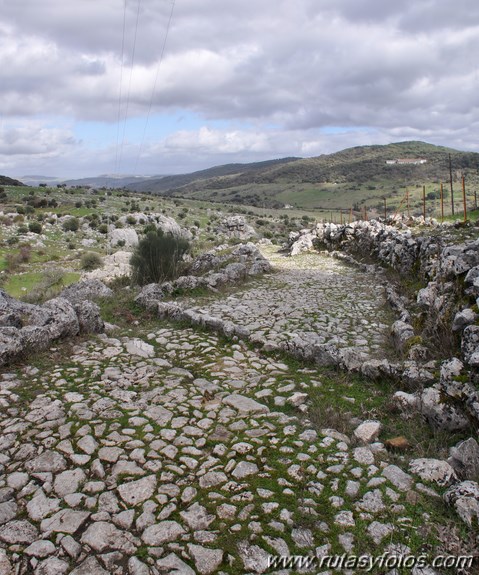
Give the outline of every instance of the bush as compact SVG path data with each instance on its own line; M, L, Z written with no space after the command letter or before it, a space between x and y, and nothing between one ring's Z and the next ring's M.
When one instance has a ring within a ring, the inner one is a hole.
M80 224L78 218L74 217L67 219L63 224L63 229L66 231L78 231Z
M185 253L189 250L190 246L187 240L170 235L166 235L160 228L156 232L150 231L145 238L142 239L136 247L130 261L132 268L132 281L137 284L142 285L150 283L160 283L164 281L173 279L179 275L180 263Z
M36 221L30 222L28 228L30 232L38 234L41 234L42 230L42 226L40 222Z
M95 252L87 252L82 255L81 260L81 267L83 270L90 271L98 268L103 265L103 261L99 254Z

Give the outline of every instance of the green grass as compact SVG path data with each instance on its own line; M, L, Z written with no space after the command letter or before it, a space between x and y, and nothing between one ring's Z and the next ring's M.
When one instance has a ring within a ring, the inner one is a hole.
M42 272L27 272L27 273L11 276L5 283L3 287L8 294L18 299L27 294L39 286L42 282L44 277ZM80 274L73 272L68 272L64 274L62 282L62 287L65 287L79 280L80 278Z

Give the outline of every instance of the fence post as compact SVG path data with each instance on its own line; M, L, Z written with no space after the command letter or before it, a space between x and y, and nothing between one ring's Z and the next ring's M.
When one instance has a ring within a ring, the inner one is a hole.
M423 185L423 215L424 221L426 218L426 198L425 189L425 185Z
M451 155L449 152L449 167L450 181L451 201L451 205L452 215L456 214L455 213L454 202L453 177L452 179L452 168Z
M384 199L384 217L386 221L387 218L387 201L385 197Z
M349 214L349 223L353 222L352 221L352 214L353 210L351 206Z
M465 176L462 176L462 183L463 197L464 217L464 222L468 221L467 220L467 212L466 197L465 180Z
M410 191L406 190L406 195L407 209L408 219L410 219L410 211L409 196L409 192Z
M444 219L444 198L443 187L443 183L441 183L440 186L440 196L441 214L441 223L443 223Z

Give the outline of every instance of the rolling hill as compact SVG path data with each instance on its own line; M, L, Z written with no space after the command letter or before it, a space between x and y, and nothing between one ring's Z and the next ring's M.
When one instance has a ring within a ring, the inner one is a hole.
M362 146L351 148L335 153L306 159L290 158L252 164L232 164L183 175L165 177L131 184L127 187L132 190L170 196L270 207L282 207L289 205L299 208L333 210L348 209L354 205L379 206L385 197L393 202L404 195L404 190L410 187L412 199L424 185L428 194L438 194L440 183L444 183L445 196L449 193L449 156L451 160L453 186L459 187L463 173L467 179L469 191L478 184L479 153L466 152L416 141L409 141L384 145ZM426 160L422 163L412 163L413 160ZM390 163L400 159L401 163Z

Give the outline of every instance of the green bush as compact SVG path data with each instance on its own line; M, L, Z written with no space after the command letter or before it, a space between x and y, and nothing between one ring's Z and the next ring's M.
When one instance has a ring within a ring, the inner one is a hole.
M86 252L82 255L80 265L83 270L90 271L98 268L103 265L103 261L101 257L98 253L94 252Z
M156 232L151 231L138 243L130 260L130 264L132 267L132 282L139 285L144 285L150 283L159 283L173 279L179 275L181 261L185 253L189 250L190 246L187 240L166 234L159 228Z
M63 229L66 231L78 231L80 224L78 218L74 217L67 219L63 224Z
M42 226L40 222L38 221L34 221L29 223L28 228L30 232L38 234L41 234L42 230Z

